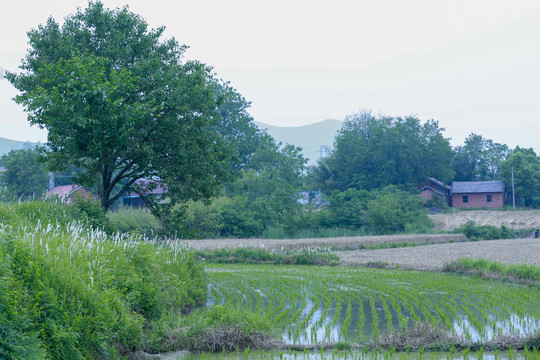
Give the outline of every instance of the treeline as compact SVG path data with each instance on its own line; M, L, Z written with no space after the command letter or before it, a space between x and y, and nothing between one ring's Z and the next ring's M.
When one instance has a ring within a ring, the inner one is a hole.
M276 143L274 139L256 127L247 111L249 104L231 88L222 88L223 102L220 109L222 118L218 131L229 143L233 155L229 163L230 175L222 184L216 196L208 199L184 201L170 208L167 214L158 214L161 222L147 212L138 213L138 221L131 221L117 214L110 214L111 230L116 230L176 234L183 237L207 238L216 237L291 237L366 234L385 234L399 232L421 232L429 230L430 225L422 199L418 194L417 185L428 177L433 177L447 183L453 181L505 180L510 185L513 167L517 202L519 206L540 207L540 159L532 149L510 148L472 133L462 145L453 149L436 121L421 122L417 117L382 117L363 112L349 116L336 137L332 153L319 161L317 165L307 169L299 148ZM4 185L3 200L32 197L44 192L48 177L45 165L40 162L39 149L11 151L0 159L7 170L0 176ZM75 182L79 170L72 166L58 178L72 177ZM299 200L302 192L310 192L311 204L302 204ZM87 204L82 208L95 215L98 211ZM444 202L427 204L445 208ZM103 211L97 224L105 224Z

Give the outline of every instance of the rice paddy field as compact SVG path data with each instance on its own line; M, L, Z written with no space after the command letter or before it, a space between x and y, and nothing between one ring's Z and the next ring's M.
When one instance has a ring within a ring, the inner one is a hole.
M206 271L209 282L207 306L230 304L258 313L277 327L284 342L290 344L309 344L329 342L367 342L392 329L405 329L419 322L428 322L469 343L491 341L502 335L527 336L540 331L540 287L510 284L497 281L443 273L344 267L319 267L252 265L207 265Z

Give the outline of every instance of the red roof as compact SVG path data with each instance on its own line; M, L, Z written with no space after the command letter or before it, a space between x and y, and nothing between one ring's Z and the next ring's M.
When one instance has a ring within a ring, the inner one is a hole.
M67 196L74 192L78 189L82 187L78 185L62 185L64 186L59 186L55 187L47 192L47 196L57 195L61 197Z

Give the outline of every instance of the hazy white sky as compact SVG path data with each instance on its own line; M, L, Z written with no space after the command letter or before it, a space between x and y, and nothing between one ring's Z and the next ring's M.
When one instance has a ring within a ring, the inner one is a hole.
M342 120L346 115L366 108L388 115L402 116L417 114L422 120L437 119L454 145L460 144L471 131L513 147L517 145L540 149L540 0L503 1L499 0L456 0L452 1L408 0L355 1L351 0L278 0L268 1L246 0L199 0L195 1L135 0L128 1L104 0L106 6L112 8L129 4L130 10L143 16L152 27L167 26L166 36L190 46L186 57L200 60L212 66L220 77L231 82L252 104L251 113L255 120L278 126L297 126L332 118ZM77 6L86 7L87 0L24 1L0 0L0 67L14 72L27 51L26 32L52 16L58 20L75 11ZM17 93L6 80L0 80L0 136L19 140L46 141L45 131L28 127L23 110L10 99Z

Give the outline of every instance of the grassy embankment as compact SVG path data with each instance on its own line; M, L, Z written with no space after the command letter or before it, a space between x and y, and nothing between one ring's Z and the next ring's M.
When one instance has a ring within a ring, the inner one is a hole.
M540 282L540 266L524 264L503 264L498 262L481 259L462 258L456 261L449 263L444 266L443 270L447 272L453 272L492 278L499 278L505 280L525 282Z
M15 359L116 359L140 349L150 352L160 351L166 338L179 328L183 329L182 347L193 350L205 337L234 330L240 339L249 345L250 341L270 329L255 318L248 321L237 312L227 308L216 307L208 312L192 311L204 303L206 296L206 281L203 269L183 243L175 241L160 242L156 244L140 241L138 237L121 234L109 235L80 222L76 211L72 207L50 202L30 202L18 204L0 203L0 358Z

